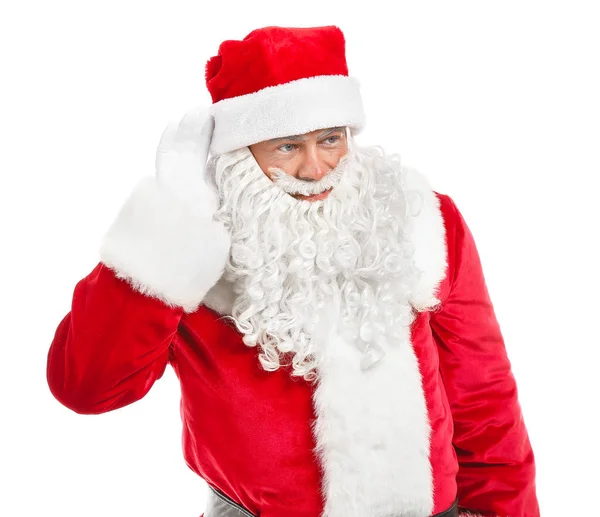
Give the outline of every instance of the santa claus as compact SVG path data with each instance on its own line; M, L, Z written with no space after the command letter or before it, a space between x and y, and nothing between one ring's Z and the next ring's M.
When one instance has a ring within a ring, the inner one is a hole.
M140 181L102 241L99 264L75 286L71 310L60 323L48 354L47 377L52 394L63 404L81 415L112 411L141 399L170 364L181 382L184 460L209 486L209 501L204 517L415 517L473 515L507 517L538 517L534 460L504 343L486 287L476 246L465 220L450 197L433 191L425 177L379 149L359 146L353 137L365 124L358 82L348 75L343 34L337 27L299 28L268 27L254 31L241 41L225 41L206 65L207 86L214 103L207 109L194 109L164 132L157 152L156 174Z

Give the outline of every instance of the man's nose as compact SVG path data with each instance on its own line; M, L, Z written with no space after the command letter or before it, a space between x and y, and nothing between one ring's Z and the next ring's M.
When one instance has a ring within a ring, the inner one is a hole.
M298 178L307 181L317 181L324 177L329 172L330 168L319 155L318 151L311 151L307 152L298 174Z

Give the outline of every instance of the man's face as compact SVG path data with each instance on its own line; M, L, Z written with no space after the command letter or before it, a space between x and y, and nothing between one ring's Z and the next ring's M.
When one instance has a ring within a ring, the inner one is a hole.
M345 127L337 127L333 128L322 129L304 134L264 141L250 146L249 148L262 171L273 181L276 168L299 181L310 182L318 182L330 171L335 168L340 160L348 152L348 145ZM298 199L309 201L314 201L326 198L332 190L330 189L323 192L311 195L303 195L299 193L289 194Z

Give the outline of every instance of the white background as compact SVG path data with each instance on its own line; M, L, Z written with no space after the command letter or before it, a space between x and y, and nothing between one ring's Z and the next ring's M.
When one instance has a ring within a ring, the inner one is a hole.
M0 514L7 516L199 516L204 507L205 485L184 464L180 443L179 386L170 366L145 399L121 410L98 416L79 416L57 403L46 385L46 355L58 322L68 312L75 283L96 265L99 241L136 180L153 172L155 146L167 121L197 104L210 102L204 84L204 65L223 39L240 39L253 29L266 25L305 26L336 24L345 32L350 73L360 80L369 123L359 143L379 144L428 176L436 190L453 197L474 234L519 388L520 398L537 461L539 499L544 517L597 513L600 457L597 444L599 318L598 195L596 189L600 172L600 18L593 2L474 2L340 2L303 0L247 3L183 1L12 1L3 3L0 14L1 79L0 84L1 178L0 189L2 328L0 458L1 480Z

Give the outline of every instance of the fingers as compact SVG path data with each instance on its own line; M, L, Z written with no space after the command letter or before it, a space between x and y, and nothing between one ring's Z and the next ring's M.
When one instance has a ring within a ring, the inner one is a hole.
M162 178L176 174L182 175L184 171L194 171L199 175L206 165L214 126L214 121L209 109L204 107L196 107L185 114L179 121L168 124L161 136L156 152L155 165L157 174Z
M212 133L214 126L214 120L208 108L202 107L198 107L189 111L177 122L172 122L167 125L161 137L159 145L159 149L164 150L169 150L180 145L189 145L205 147L206 143L210 144Z
M177 142L187 142L192 143L203 148L210 142L214 125L214 120L208 108L200 106L187 112L181 120L178 126L176 137Z
M155 162L156 170L160 170L176 159L175 154L190 153L195 156L200 167L204 166L207 159L214 126L214 120L208 107L196 107L186 113L180 121L169 123L161 136L157 150Z
M159 152L167 152L173 148L176 138L178 123L173 121L167 125L162 134L159 143L157 150Z
M166 127L162 134L157 148L155 160L155 167L157 171L161 170L165 161L168 157L170 153L173 153L175 146L176 136L178 124L177 122L171 122Z

